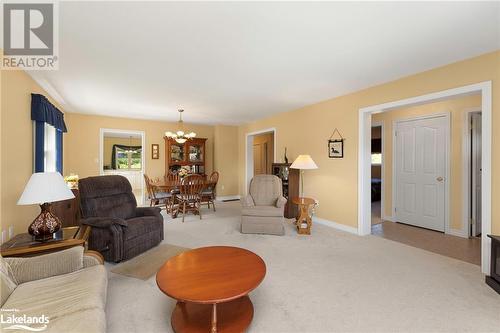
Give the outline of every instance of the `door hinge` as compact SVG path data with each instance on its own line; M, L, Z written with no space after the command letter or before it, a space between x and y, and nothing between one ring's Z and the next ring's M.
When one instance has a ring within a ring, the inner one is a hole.
M396 206L394 210L395 210L396 213L397 211L397 207Z
M395 136L397 137L397 132L395 132Z
M475 223L475 219L471 218L469 220L470 225L474 225Z

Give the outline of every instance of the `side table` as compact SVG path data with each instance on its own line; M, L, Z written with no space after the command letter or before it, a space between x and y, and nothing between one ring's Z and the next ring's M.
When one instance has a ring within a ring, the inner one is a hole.
M70 248L74 246L85 246L90 233L90 227L86 226L80 227L71 227L63 228L54 234L54 239L43 242L35 241L31 235L27 233L18 234L1 246L0 253L3 257L26 257L54 252Z
M297 230L298 234L303 234L310 235L311 231L312 222L312 218L310 214L310 207L315 205L316 203L315 199L304 197L296 197L292 199L293 203L298 205L299 210L296 219L295 223Z

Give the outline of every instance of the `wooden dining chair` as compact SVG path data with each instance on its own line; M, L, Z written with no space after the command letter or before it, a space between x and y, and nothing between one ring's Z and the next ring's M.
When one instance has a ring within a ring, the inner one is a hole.
M179 204L179 210L182 206L182 214L183 212L182 222L184 222L186 212L192 211L195 213L199 214L201 220L202 219L201 208L201 192L204 188L205 182L201 175L189 175L184 178L181 182L180 188L180 192L177 197Z
M210 176L208 180L208 186L205 187L201 193L201 204L206 203L208 208L210 209L210 204L212 204L214 212L216 211L215 203L216 195L216 187L218 182L219 176L219 172L215 171L213 171Z
M148 195L148 199L150 202L150 207L161 207L159 208L165 207L168 213L170 209L170 203L172 196L170 193L163 192L159 192L153 182L148 175L144 174L145 183Z

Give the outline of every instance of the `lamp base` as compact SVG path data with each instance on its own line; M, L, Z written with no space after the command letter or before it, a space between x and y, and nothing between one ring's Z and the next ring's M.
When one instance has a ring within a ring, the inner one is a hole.
M28 233L33 236L36 241L44 242L53 239L53 234L58 231L61 227L61 222L56 216L51 213L50 208L50 203L45 203L41 205L40 204L41 212L34 220L30 225L28 229Z

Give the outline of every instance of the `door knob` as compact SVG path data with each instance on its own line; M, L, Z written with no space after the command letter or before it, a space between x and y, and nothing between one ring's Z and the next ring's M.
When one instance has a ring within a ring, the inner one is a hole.
M442 182L444 179L444 177L440 176L435 179L439 182Z

